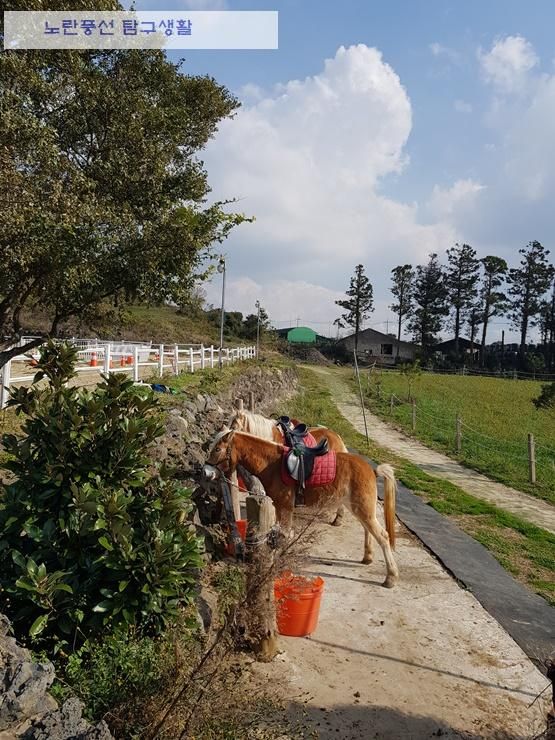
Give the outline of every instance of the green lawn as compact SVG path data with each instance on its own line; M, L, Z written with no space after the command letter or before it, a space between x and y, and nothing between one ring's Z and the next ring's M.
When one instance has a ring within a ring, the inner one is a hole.
M367 446L366 440L338 411L326 382L314 372L305 368L298 368L303 389L288 406L288 413L310 424L320 424L328 426L340 434L348 446L366 454L378 463L389 463L393 465L398 479L435 509L453 520L465 531L483 544L497 559L500 563L520 581L555 606L555 536L508 513L488 503L467 494L454 484L427 474L411 463L372 442Z
M416 401L416 436L428 445L457 457L461 462L509 485L555 503L555 410L537 411L531 400L540 394L541 383L532 381L520 381L483 377L423 373L413 386L413 395ZM412 432L412 409L407 402L408 387L406 378L397 372L374 372L362 371L363 388L369 407L375 413L406 431ZM535 437L537 485L529 484L528 453L528 432ZM456 415L462 418L462 450L460 456L456 454ZM396 396L392 414L390 402L392 393Z

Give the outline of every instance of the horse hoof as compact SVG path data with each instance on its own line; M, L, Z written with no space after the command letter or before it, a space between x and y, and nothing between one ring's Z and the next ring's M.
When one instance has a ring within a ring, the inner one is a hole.
M361 561L362 564L371 564L373 561L373 557L363 557L363 559Z
M392 588L396 585L398 578L397 576L387 576L384 582L383 581L383 586L386 588Z

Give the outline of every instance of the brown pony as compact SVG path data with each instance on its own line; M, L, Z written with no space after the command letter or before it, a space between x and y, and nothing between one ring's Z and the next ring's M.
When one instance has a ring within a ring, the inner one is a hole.
M240 410L234 415L229 424L229 429L245 432L267 440L271 440L282 444L284 437L282 429L275 420L246 410ZM308 427L309 433L314 437L317 443L326 437L328 441L328 446L331 451L347 453L348 451L340 435L326 427L320 426ZM341 525L344 512L344 506L340 505L332 523L335 527ZM297 420L291 419L293 426L297 424Z
M387 567L387 576L383 585L392 588L398 579L398 569L391 550L395 543L395 495L396 485L393 469L387 465L379 465L376 473L384 478L384 510L386 530L380 525L376 516L377 504L377 493L376 476L371 466L361 457L349 453L337 452L336 457L337 462L335 480L329 484L306 488L303 496L307 507L346 504L362 525L365 533L363 563L372 563L372 536L376 538L382 549ZM286 484L281 480L281 469L284 447L280 444L268 441L247 433L229 430L218 433L206 463L218 467L228 478L238 464L260 479L267 494L274 503L278 520L285 529L291 530L295 497L295 486Z

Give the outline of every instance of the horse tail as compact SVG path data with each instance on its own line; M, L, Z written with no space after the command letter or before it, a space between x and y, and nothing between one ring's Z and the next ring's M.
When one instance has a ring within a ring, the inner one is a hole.
M383 477L384 481L384 515L386 528L389 538L390 546L395 550L395 509L396 483L394 471L390 465L382 464L377 467L377 475Z

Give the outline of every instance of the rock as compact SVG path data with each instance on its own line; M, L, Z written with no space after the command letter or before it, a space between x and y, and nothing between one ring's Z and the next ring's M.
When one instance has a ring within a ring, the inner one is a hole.
M188 430L189 426L189 421L180 415L176 415L172 414L168 418L166 425L167 431L170 433L175 433L182 434Z
M77 699L73 698L66 701L61 708L52 711L34 722L20 737L24 740L114 740L104 720L93 726L82 718L83 704Z
M30 652L19 646L13 638L3 637L0 644L0 730L5 730L23 721L28 718L48 711L56 707L56 702L47 692L55 677L53 666L49 663L41 664L32 663Z
M205 633L209 633L218 608L218 599L215 593L203 586L196 599L197 610L202 622Z

